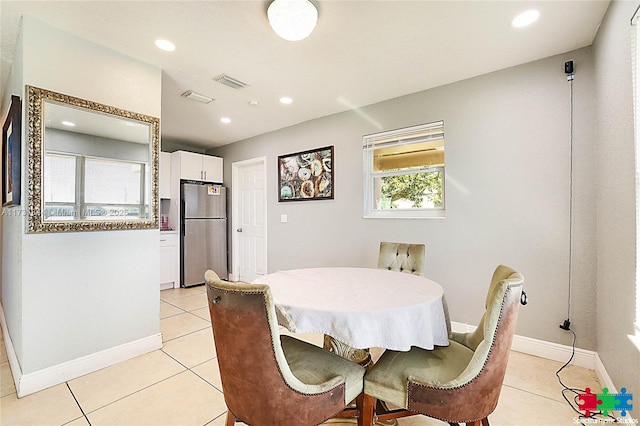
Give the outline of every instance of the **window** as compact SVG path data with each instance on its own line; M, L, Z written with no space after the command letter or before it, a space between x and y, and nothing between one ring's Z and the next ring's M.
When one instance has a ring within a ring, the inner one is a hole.
M44 157L43 177L48 184L44 193L44 220L51 221L82 219L126 219L131 216L145 215L145 191L148 175L144 163L124 161L77 155L47 153ZM103 178L111 175L110 179Z
M363 136L364 172L365 178L364 217L407 218L436 217L444 217L445 186L444 125L442 121Z

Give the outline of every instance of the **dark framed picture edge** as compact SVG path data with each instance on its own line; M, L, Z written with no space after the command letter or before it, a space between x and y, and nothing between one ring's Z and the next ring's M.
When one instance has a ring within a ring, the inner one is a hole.
M329 145L318 148L311 149L280 155L277 157L278 177L278 202L316 201L329 200L333 200L335 195L333 163L334 161L334 145ZM282 170L282 163L283 159L292 158L306 154L312 154L324 151L329 150L330 166L329 176L330 194L326 196L300 197L282 197L282 185L283 181Z
M3 177L2 178L2 206L20 205L21 185L21 116L22 110L20 97L16 95L12 95L9 109L2 128ZM7 199L7 187L9 183L6 178L11 176L11 199ZM11 138L11 149L9 153L8 149L8 143ZM9 127L11 127L11 134L8 134ZM8 164L12 165L8 171Z

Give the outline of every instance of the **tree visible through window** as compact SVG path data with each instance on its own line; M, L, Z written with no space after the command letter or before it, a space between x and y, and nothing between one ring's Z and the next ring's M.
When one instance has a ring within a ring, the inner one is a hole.
M365 206L364 213L365 217L442 217L444 210L444 134L443 121L370 135L364 137Z

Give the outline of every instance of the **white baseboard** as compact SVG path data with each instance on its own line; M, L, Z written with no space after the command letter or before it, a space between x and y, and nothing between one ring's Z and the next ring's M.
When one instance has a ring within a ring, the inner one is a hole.
M162 337L160 333L117 346L30 373L23 374L14 349L6 324L6 320L1 304L0 306L0 323L2 328L10 366L18 396L22 397L81 376L152 351L162 348Z
M16 389L18 388L18 380L21 375L21 369L17 357L13 343L9 334L5 316L3 308L0 303L0 326L2 329L4 342L10 368Z
M596 352L595 361L595 372L599 382L602 386L602 388L607 388L609 393L619 393L613 382L611 378L608 374L598 354Z
M512 350L548 359L565 363L570 359L572 351L571 346L564 345L523 336L515 335L512 344ZM597 372L597 368L602 368L605 375L604 366L600 361L600 366L597 366L596 360L597 354L593 351L577 348L576 347L574 356L571 364L593 370ZM458 332L466 333L475 330L476 327L467 324L452 322L452 330Z

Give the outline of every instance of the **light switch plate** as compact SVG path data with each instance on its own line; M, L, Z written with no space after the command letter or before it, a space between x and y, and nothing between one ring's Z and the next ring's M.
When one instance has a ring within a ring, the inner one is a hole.
M281 223L287 223L288 218L286 214L281 214Z

